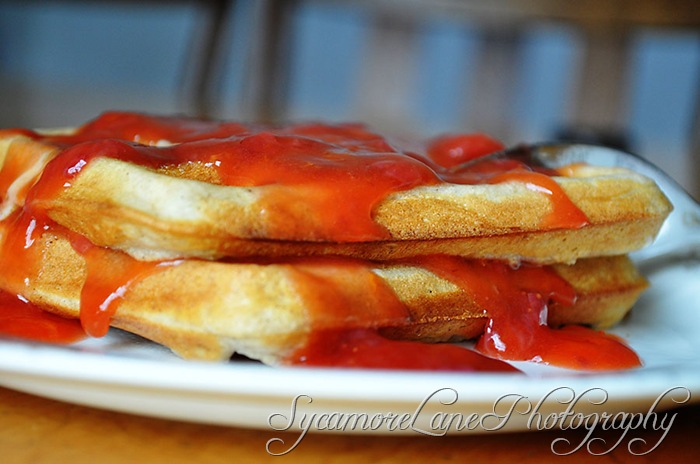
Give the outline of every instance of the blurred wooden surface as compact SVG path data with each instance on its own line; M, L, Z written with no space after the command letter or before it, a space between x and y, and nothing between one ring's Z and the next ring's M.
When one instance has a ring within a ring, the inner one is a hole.
M476 436L460 436L430 437L418 435L390 436L309 434L288 455L272 456L266 452L266 443L273 438L282 438L288 447L296 441L300 434L281 433L270 430L253 430L162 420L100 410L59 402L0 388L0 460L3 464L160 463L261 463L265 462L342 463L368 462L373 463L491 463L591 462L592 457L584 449L566 457L556 456L550 451L552 440L564 437L578 444L586 437L583 431L558 431L505 434L490 433ZM626 447L631 438L645 438L651 446L659 441L661 431L633 431L611 452L594 458L596 463L638 463L695 462L700 453L700 405L675 410L678 414L668 434L656 449L647 455L633 456ZM605 438L611 448L620 436L619 430L597 435Z

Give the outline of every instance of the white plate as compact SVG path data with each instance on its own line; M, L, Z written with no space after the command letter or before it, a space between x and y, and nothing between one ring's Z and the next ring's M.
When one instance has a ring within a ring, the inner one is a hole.
M624 337L644 360L645 366L637 370L602 374L574 372L518 363L529 375L398 372L292 368L272 368L246 361L217 364L181 361L159 346L115 330L103 339L86 341L68 348L0 339L0 384L15 389L65 401L108 409L165 418L275 430L343 431L350 432L441 434L463 432L477 433L492 430L522 431L562 426L561 417L572 420L571 426L581 426L582 420L605 419L603 412L658 413L678 404L688 404L700 398L700 262L683 262L651 274L652 285L625 322L613 331Z

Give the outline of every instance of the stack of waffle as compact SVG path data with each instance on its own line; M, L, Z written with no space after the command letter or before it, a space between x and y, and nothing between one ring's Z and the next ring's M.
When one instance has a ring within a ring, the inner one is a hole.
M497 143L481 136L444 137L424 144L401 144L353 124L302 124L273 127L128 113L110 112L78 128L58 131L0 130L1 241L0 288L56 315L80 319L88 335L102 336L111 325L165 345L184 358L219 360L237 353L271 364L339 363L380 340L412 340L423 344L396 342L394 356L411 357L418 345L477 339L476 349L492 358L541 361L572 367L596 368L598 361L567 361L576 346L593 347L600 334L593 330L567 330L563 326L610 327L622 319L648 284L625 255L651 243L672 206L652 181L628 170L576 165L550 172L509 158L479 157L499 148Z

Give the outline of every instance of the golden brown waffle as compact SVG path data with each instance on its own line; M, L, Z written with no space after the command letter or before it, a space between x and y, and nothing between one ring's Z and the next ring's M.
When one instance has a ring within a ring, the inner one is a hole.
M261 200L271 191L287 188L276 185L249 187L226 186L216 183L216 173L211 167L188 165L187 169L156 170L116 159L102 157L92 160L71 182L71 187L35 203L53 220L99 245L122 250L141 260L171 259L179 256L215 259L226 256L343 255L376 260L393 259L426 254L444 253L474 258L521 260L544 263L573 262L576 258L625 254L651 243L672 207L653 181L624 169L581 166L569 169L569 176L554 178L570 199L587 217L590 224L582 228L562 229L541 226L553 207L546 196L521 182L472 185L447 184L417 187L391 194L377 205L373 213L374 221L389 234L386 240L339 242L309 238L323 235L322 224L316 224L301 200L297 201L294 188L281 198L286 200L271 212ZM47 153L47 145L20 137L4 145L6 152L16 143L25 153ZM4 157L0 144L0 161Z

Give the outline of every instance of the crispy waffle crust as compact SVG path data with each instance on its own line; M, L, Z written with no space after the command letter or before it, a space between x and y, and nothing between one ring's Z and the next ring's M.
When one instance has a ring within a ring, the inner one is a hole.
M113 317L112 325L140 335L164 345L186 358L217 360L228 358L235 351L274 365L283 361L286 354L303 343L312 326L318 328L318 321L313 321L313 304L298 290L294 265L234 263L188 260L149 276L129 289ZM378 328L388 337L429 341L451 341L471 339L483 333L489 312L456 285L423 268L409 265L382 263L375 265L374 271L396 294L406 308L407 313L391 319L367 310L360 319L351 314L328 320L323 328ZM648 283L625 256L581 260L574 265L555 265L554 270L575 288L579 297L573 306L550 305L549 325L582 324L603 328L615 324L626 314ZM79 317L81 290L87 274L85 262L66 239L46 232L37 244L42 250L40 263L28 278L29 286L11 290L21 292L26 298L54 313L73 318ZM105 265L112 259L120 259L121 252L113 252Z

